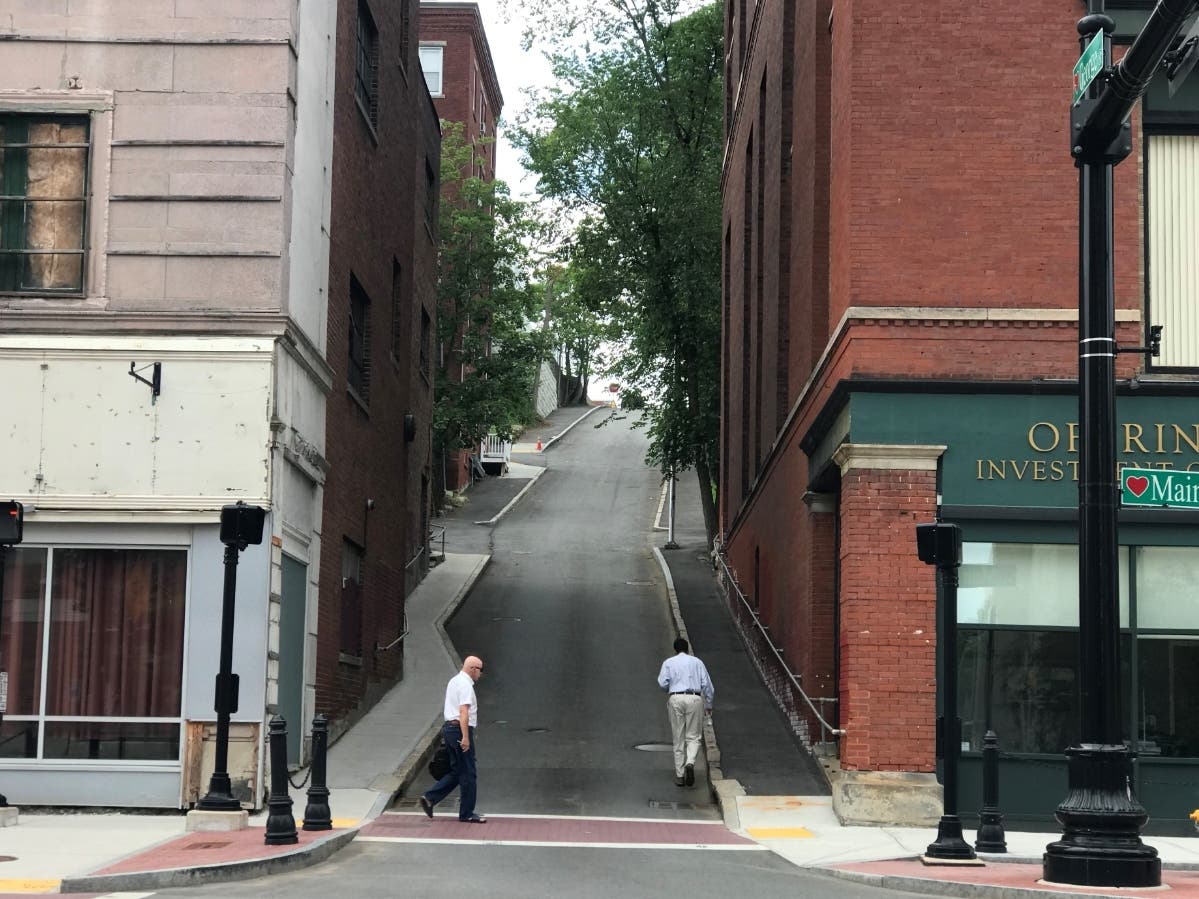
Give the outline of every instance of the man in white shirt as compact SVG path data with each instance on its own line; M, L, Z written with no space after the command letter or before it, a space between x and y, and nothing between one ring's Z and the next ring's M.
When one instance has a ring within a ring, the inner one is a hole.
M694 782L694 767L701 743L702 720L705 714L711 714L714 697L714 687L705 665L697 658L688 654L689 645L686 639L679 636L672 645L677 654L663 661L658 678L658 685L669 693L667 708L672 731L675 769L677 786L692 786Z
M450 756L451 770L418 800L427 817L433 818L433 807L456 788L460 787L459 821L465 823L486 823L486 818L475 812L477 781L474 741L474 731L477 724L477 702L474 686L484 669L481 659L475 656L469 656L464 660L462 669L447 684L444 702L444 719L442 737Z

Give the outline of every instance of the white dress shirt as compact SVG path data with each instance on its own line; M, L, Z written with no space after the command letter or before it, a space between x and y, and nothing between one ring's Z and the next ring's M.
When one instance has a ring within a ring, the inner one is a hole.
M658 683L661 688L671 693L680 693L689 691L699 694L702 698L706 709L712 709L714 697L714 687L705 665L697 657L681 652L668 658L663 662L658 678Z
M445 720L459 720L460 705L468 705L468 727L475 727L477 723L477 701L474 688L474 681L467 673L461 671L448 681L444 704L444 714Z

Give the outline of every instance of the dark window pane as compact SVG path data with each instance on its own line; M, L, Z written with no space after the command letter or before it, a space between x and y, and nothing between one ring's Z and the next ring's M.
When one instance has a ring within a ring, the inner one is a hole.
M17 721L5 720L0 725L0 758L35 758L37 753L37 731L38 725L36 721Z
M10 198L0 202L0 290L27 292L76 292L83 289L89 126L86 118L10 115L0 117L0 193Z
M46 741L44 759L74 759L176 761L180 754L179 723L58 722L46 722Z
M54 552L50 616L50 657L47 711L49 715L171 717L180 715L186 570L186 552L177 550L58 549Z
M1195 689L1199 681L1199 639L1193 638L1143 638L1138 641L1138 694L1137 698L1138 730L1135 748L1144 755L1199 757L1199 692Z
M13 547L4 554L3 591L0 604L0 669L8 671L7 715L31 715L39 712L42 659L42 643L47 555L46 549Z
M962 742L979 751L986 732L988 689L990 683L990 722L1004 752L1059 753L1078 739L1079 714L1077 693L1078 637L1075 631L991 630L963 629L959 635L959 712L962 723Z
M1080 739L1080 722L1077 630L985 629L966 628L959 631L958 650L959 714L962 724L962 741L972 750L981 750L987 727L989 700L990 726L997 734L1001 751L1009 753L1036 753L1059 754ZM1121 721L1128 722L1130 637L1120 634L1120 669Z

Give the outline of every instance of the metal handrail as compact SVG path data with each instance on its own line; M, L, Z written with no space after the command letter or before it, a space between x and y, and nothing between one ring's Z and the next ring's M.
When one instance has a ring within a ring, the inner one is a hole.
M410 560L405 564L404 569L406 571L414 564L429 552L430 542L438 536L441 538L441 552L444 557L445 553L445 536L446 528L443 526L431 525L426 540ZM440 531L439 535L433 533L435 530Z
M751 606L738 584L735 575L729 567L722 552L717 552L716 557L734 590L777 659L779 665L821 725L822 731L837 736L846 736L846 730L833 727L828 723L801 686L800 682L784 660L767 631L755 609ZM836 703L838 700L834 697L818 697L815 701Z

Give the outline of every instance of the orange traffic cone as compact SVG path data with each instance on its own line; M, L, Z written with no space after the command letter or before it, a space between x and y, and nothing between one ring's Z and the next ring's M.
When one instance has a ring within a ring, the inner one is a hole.
M543 450L543 446L540 437L537 441L535 448L537 452L541 452Z

